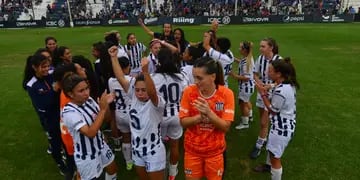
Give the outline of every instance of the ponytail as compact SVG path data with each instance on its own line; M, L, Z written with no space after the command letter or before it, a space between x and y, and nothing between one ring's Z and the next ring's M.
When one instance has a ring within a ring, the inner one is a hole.
M26 62L24 71L24 75L23 79L22 84L23 89L26 90L26 85L29 80L35 75L35 72L33 68L32 67L32 62L31 60L33 56L28 56L26 60Z
M40 54L35 54L32 56L28 56L25 67L24 72L24 76L22 84L24 90L26 90L26 85L29 80L36 74L34 69L32 68L34 67L38 67L45 61L49 61L50 63L50 60L46 57Z
M296 76L296 72L295 68L291 62L291 61L290 57L286 57L285 59L284 57L284 62L288 64L290 69L290 73L288 79L288 80L290 84L298 89L300 89L300 85L297 80Z
M274 68L275 72L280 72L282 77L284 78L284 82L282 83L286 83L290 84L298 89L300 89L300 85L297 80L296 75L296 71L292 63L291 64L291 60L289 57L283 58L285 59L274 61L273 60L272 65Z
M215 61L217 68L216 76L215 81L216 86L221 85L225 85L224 77L223 68L219 61Z
M246 62L247 72L250 72L251 64L252 66L253 54L252 55L253 48L253 44L252 42L244 41L242 44L242 48L246 50L248 54L247 54L246 58Z

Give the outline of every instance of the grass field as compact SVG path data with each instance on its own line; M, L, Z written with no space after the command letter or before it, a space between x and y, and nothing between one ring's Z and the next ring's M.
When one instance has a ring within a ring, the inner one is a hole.
M254 41L256 50L254 56L258 55L258 43L262 38L270 36L276 39L280 46L280 53L283 57L290 56L297 69L297 74L301 87L297 95L297 120L296 135L286 150L282 159L283 165L283 179L347 179L359 179L360 158L359 154L360 125L357 121L360 116L360 84L360 24L287 24L285 25L245 25L220 27L218 36L225 36L230 38L232 42L232 49L235 55L239 56L238 45L241 40ZM119 30L122 35L124 45L126 33L135 32L140 42L147 42L151 39L138 27L99 27L97 28L49 29L30 29L14 30L0 29L0 92L1 96L0 107L1 118L0 123L0 175L1 179L32 179L36 180L49 179L55 180L62 179L55 164L50 156L46 154L47 141L26 92L22 90L21 85L22 75L26 57L31 54L38 48L44 46L44 36L55 36L58 40L58 44L70 47L74 55L83 55L93 60L90 53L92 43L102 40L104 32L113 29ZM255 113L255 121L248 130L239 131L234 129L235 122L227 135L228 151L228 161L225 180L246 179L270 179L270 174L259 174L252 172L251 168L260 163L265 161L265 152L256 160L249 160L248 155L254 144L259 128L258 114L256 109ZM209 28L205 26L188 26L184 28L187 39L193 41L200 41L203 32ZM118 158L119 168L118 179L136 179L135 171L127 172L124 168L122 158ZM237 84L231 80L231 88L237 92ZM184 175L180 166L180 173L177 179L183 179ZM160 27L152 27L153 30L160 30Z

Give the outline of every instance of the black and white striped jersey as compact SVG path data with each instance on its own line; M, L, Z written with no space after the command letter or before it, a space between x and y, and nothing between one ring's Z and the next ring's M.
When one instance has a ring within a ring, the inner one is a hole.
M125 45L125 50L129 58L130 66L132 70L138 70L141 66L141 59L143 54L146 50L146 46L144 44L140 43L136 43L135 45L131 45L129 44Z
M258 74L259 75L259 79L265 84L270 84L274 82L270 79L270 78L268 74L268 69L271 62L275 60L281 59L281 56L279 55L274 55L272 59L265 59L267 58L263 55L260 55L255 63L255 68L254 72Z
M93 159L101 153L101 151L104 147L104 143L103 136L99 129L95 137L91 138L84 135L80 133L80 129L85 126L89 126L93 124L96 119L97 115L99 111L99 107L97 103L90 97L85 103L81 105L77 105L73 103L69 102L69 103L65 105L61 114L65 125L67 126L70 133L73 138L74 144L74 157L79 158L83 160L88 159L88 158Z
M295 130L296 122L296 92L295 87L294 87L289 84L278 84L274 89L272 93L271 103L270 107L271 111L275 112L275 114L270 113L269 117L271 122L271 126L270 130L274 133L278 135L287 136L292 136Z
M117 57L120 57L118 58L123 57L129 58L127 53L126 52L125 47L120 44L118 46L118 52Z
M234 58L233 53L229 50L224 54L212 48L210 48L209 53L207 53L209 56L210 57L216 61L219 61L223 68L224 78L225 83L227 86L228 82L227 84L228 73L232 70L232 63L234 62ZM206 53L205 54L206 56Z
M249 78L249 80L247 81L239 80L239 89L240 91L244 91L246 93L253 93L254 91L254 77L253 73L254 69L254 61L252 57L249 67L246 60L246 58L243 58L240 62L238 68L238 74L245 77Z

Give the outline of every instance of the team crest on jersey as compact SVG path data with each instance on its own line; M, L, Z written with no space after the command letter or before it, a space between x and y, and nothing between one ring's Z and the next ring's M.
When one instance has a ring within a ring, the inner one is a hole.
M224 103L222 102L216 102L215 106L215 110L218 111L223 111L224 109Z
M192 170L190 169L185 169L185 174L190 175L192 174Z

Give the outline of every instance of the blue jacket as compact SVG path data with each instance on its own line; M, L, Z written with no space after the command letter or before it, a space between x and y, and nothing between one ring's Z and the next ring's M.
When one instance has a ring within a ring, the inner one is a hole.
M39 117L41 122L44 122L46 130L48 130L48 128L52 128L59 125L60 116L60 112L59 94L53 90L52 85L54 81L52 74L40 79L36 77L35 76L27 82L26 87L28 93L31 99L33 106Z

